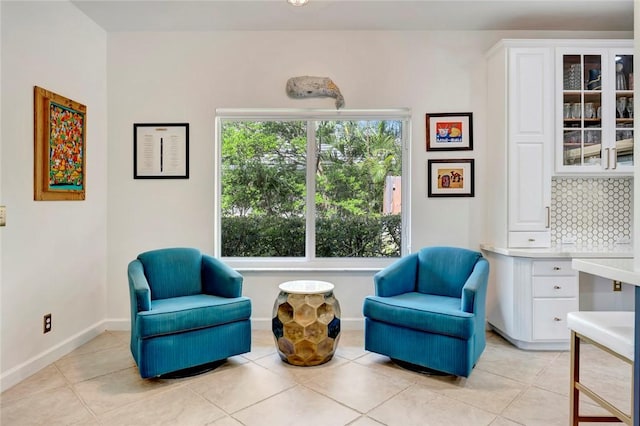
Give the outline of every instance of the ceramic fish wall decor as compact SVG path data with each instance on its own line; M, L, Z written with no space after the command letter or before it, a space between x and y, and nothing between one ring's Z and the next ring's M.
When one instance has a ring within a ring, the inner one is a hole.
M286 86L286 91L289 97L294 98L321 97L330 97L335 99L336 108L338 109L344 106L344 99L337 85L328 77L302 76L293 77L288 80Z

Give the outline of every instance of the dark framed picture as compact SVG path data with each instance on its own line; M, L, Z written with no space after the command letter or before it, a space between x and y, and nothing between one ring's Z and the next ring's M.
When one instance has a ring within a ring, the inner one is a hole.
M77 102L42 88L34 86L34 200L39 201L74 200L85 200L86 164L86 106Z
M134 162L134 179L189 179L189 123L134 123L134 150L133 154Z
M440 151L469 150L473 150L473 132L472 113L432 113L426 115L426 147L427 151Z
M474 197L474 159L438 159L436 160L428 160L428 197Z

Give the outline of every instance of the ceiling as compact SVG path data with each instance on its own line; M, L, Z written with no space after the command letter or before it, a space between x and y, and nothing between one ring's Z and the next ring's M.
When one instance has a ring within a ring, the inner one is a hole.
M391 0L311 0L306 6L294 7L281 0L71 0L77 7L108 32L129 31L203 31L226 30L557 30L580 31L633 31L633 0Z

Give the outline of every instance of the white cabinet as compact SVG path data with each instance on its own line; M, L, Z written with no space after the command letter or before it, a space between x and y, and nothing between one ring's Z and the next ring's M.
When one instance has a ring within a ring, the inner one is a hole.
M488 181L491 188L488 201L487 230L494 245L509 247L550 247L550 239L551 157L553 142L553 107L554 99L553 48L546 46L541 47L530 41L502 41L488 53L488 124L489 174Z
M482 252L491 264L487 300L487 320L492 328L516 346L523 349L554 350L568 349L570 334L566 324L566 317L568 312L579 310L578 273L572 269L570 259L542 259L507 256L488 251Z
M533 303L532 324L532 341L569 341L570 334L566 322L568 312L579 310L578 295L578 273L571 268L571 260L532 260L532 299Z
M592 40L576 42L574 46L569 45L557 48L555 57L556 69L556 141L555 164L557 173L604 174L631 174L633 170L633 49L632 41L602 41Z

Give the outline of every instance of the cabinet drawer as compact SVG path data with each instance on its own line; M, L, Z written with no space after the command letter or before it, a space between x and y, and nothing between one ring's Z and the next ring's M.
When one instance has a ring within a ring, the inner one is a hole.
M571 260L537 260L532 262L532 274L535 276L577 276L578 272L572 269L571 264Z
M578 296L578 281L577 277L569 276L559 276L557 277L533 277L532 281L533 283L533 297L538 298L572 298Z
M532 336L534 340L568 340L570 337L570 330L568 329L566 319L568 312L578 311L579 307L577 298L569 299L534 299L533 304L533 319Z
M509 248L543 248L552 246L551 245L550 231L541 231L539 232L509 232L508 239Z

